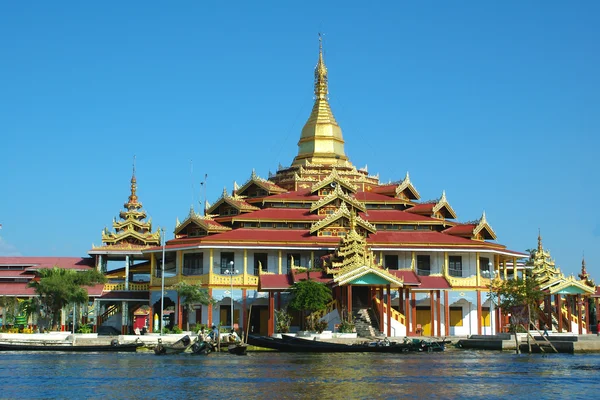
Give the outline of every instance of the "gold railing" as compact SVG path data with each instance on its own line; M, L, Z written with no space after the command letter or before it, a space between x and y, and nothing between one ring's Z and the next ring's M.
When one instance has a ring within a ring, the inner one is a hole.
M573 322L577 325L579 325L579 320L578 316L572 313L571 316L571 321L568 322ZM568 321L568 312L567 307L563 304L562 310L562 314ZM586 325L586 321L581 320L582 328L587 329ZM582 306L582 314L584 314L584 310Z
M218 274L205 274L207 275L195 276L178 276L165 278L165 286L172 286L181 281L191 284L198 284L204 286L229 286L232 282L234 287L257 287L258 283L259 277L254 275L244 275L242 274L234 276L232 280L230 276ZM150 286L161 286L161 278L157 277L152 277L151 279Z
M149 291L149 283L129 283L129 289L125 289L125 283L108 283L104 285L104 292L117 291L123 291L127 290L132 291Z
M475 276L465 278L459 277L446 276L446 280L449 282L450 286L455 287L453 286L476 287L477 285L477 277Z
M403 314L392 308L391 309L391 318L397 321L403 325L406 326L406 318ZM374 300L378 309L379 309L381 301L379 298L373 297ZM388 312L388 305L385 303L383 303L384 312Z

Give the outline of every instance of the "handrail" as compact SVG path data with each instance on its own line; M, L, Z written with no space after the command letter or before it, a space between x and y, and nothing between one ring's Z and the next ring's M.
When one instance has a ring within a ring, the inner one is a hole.
M572 313L571 316L571 322L573 322L577 325L579 325L579 320L578 316ZM567 305L563 305L562 310L562 314L568 321L568 310L566 306ZM582 319L581 323L582 327L583 328L587 329L587 325L585 320L584 322Z
M97 317L97 325L99 326L109 318L114 315L120 312L121 312L121 304L116 304L118 305L113 305L108 308L103 314Z
M406 318L403 314L392 308L391 309L391 318L406 326ZM374 298L375 302L377 305L378 310L381 300L375 297ZM383 303L384 308L384 312L387 312L388 305L385 303Z

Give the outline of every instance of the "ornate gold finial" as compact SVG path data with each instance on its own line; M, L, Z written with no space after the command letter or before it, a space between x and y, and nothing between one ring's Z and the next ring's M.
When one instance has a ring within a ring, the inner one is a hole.
M543 249L541 233L541 229L539 227L538 229L538 253L541 254L543 253Z
M141 204L139 204L137 195L136 190L137 192L137 182L135 174L135 163L136 157L134 154L132 169L132 177L130 182L131 184L130 189L131 187L131 193L129 197L128 198L128 202L124 205L126 209L139 208L141 207Z
M322 99L327 100L328 90L328 86L327 69L325 65L323 57L322 35L323 34L319 33L319 56L317 65L315 68L315 86L314 91L315 95L318 99Z

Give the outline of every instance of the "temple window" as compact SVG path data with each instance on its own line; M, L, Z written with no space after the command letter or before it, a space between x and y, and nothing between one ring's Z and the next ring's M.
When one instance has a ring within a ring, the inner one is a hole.
M430 256L428 255L417 255L417 274L420 275L425 276L429 276L431 272L431 263Z
M183 259L183 275L189 276L194 275L203 275L203 253L187 253L189 254L184 254Z
M220 271L221 274L225 274L225 271L227 271L231 269L231 264L234 260L234 253L232 252L221 252Z
M427 225L418 225L417 228L417 230L431 230L431 226Z
M389 269L396 270L398 269L398 255L385 255L384 258L384 267Z
M413 225L402 225L402 230L415 230L415 226Z
M165 265L164 273L165 277L174 277L176 274L176 252L167 252L164 257ZM155 254L156 263L155 276L161 279L162 275L162 254Z
M254 253L254 275L255 275L259 276L261 269L263 273L268 271L268 254L266 253Z
M449 275L455 277L462 277L462 257L460 256L449 256Z
M480 256L479 261L480 272L483 277L490 277L489 258L485 257L481 257Z

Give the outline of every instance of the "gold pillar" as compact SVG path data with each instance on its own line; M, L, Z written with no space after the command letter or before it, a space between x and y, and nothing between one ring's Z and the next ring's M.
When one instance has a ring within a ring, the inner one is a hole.
M479 252L476 252L476 285L479 286L480 286L481 282L480 265L480 261Z
M416 254L413 250L413 252L411 252L411 270L415 271L416 269Z
M448 252L444 252L444 276L448 277L448 273L449 257Z
M211 274L213 273L213 269L214 253L214 249L211 248L209 251L209 274Z
M278 252L278 274L282 274L282 252L280 249Z
M243 275L246 276L247 274L247 249L244 249L244 253L243 254L244 258L243 263ZM245 279L244 280L245 282Z

